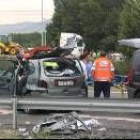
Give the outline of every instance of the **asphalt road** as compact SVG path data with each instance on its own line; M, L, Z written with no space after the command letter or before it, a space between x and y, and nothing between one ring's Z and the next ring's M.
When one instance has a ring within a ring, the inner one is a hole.
M130 139L128 138L135 139L140 139L140 113L135 114L127 113L119 113L101 112L78 112L79 116L83 117L81 118L92 119L90 118L97 120L100 124L100 126L94 128L93 131L92 136L93 134L93 138L100 138L105 139L103 138L116 139ZM19 111L17 117L18 130L20 128L25 128L30 131L35 125L43 120L48 117L48 115L59 113L67 113L69 112L51 111L47 111L41 110L43 111L39 111L32 113L34 114L26 114L22 111ZM12 122L13 124L12 115L12 110L0 109L0 129L4 129L2 128L8 129L12 129ZM112 87L111 90L111 98L122 98L126 99L127 97L127 93L123 94L122 94L119 92L121 91L116 88ZM93 87L89 87L89 97L93 97ZM100 97L103 98L103 95Z
M120 98L118 99L122 98L127 99L128 98L127 93L126 91L122 92L119 88L120 87L111 87L111 96L110 94L111 98ZM94 95L93 86L89 86L88 89L89 93L88 91L88 97L94 97ZM103 94L101 94L101 98L103 98ZM125 90L125 89L124 88L124 90Z
M100 125L94 127L92 135L93 135L93 138L97 138L106 139L106 138L111 139L140 139L140 115L139 113L135 114L123 113L118 113L100 112L78 112L79 116L84 119L93 119L99 122ZM31 114L26 114L22 112L18 112L18 122L17 120L18 125L18 129L25 128L29 131L31 131L33 127L34 126L40 122L44 120L50 115L56 113L69 113L67 112L59 112L51 111L53 112L43 111L38 111L38 112ZM0 117L0 129L3 128L7 129L11 128L12 130L12 115L9 110L9 114L1 114Z

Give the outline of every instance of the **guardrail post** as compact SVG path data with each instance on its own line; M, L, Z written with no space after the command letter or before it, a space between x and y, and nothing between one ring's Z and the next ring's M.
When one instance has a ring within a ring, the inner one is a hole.
M16 130L17 128L17 98L13 98L13 129Z

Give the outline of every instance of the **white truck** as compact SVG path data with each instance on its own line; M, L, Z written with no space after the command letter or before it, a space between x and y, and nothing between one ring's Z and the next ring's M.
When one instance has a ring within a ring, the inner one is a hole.
M83 54L85 47L85 42L84 44L82 36L79 35L75 33L70 33L62 32L60 38L60 47L63 48L68 49L73 48L72 55L73 55L79 58L80 55Z

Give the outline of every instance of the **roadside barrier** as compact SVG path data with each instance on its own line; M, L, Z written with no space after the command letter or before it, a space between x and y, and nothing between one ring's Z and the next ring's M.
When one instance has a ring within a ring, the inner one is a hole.
M62 110L89 111L111 112L121 112L126 113L124 112L133 113L139 113L140 111L140 100L136 99L131 100L129 99L100 99L90 98L86 99L80 98L68 98L70 99L64 98L57 98L57 99L53 97L51 98L39 98L37 97L33 98L29 97L29 98L7 97L1 97L0 100L0 107L3 108L11 108L13 111L13 128L16 129L17 127L17 114L18 116L17 110L20 109L34 109L53 110Z

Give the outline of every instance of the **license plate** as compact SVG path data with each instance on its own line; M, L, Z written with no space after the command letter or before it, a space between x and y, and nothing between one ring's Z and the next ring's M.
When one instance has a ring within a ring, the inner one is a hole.
M74 81L70 80L68 81L58 81L58 86L73 86L74 85Z

